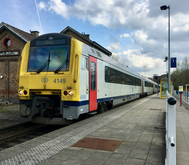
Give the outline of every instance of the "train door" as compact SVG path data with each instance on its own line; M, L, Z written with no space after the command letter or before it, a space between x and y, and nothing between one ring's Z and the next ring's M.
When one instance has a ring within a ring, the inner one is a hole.
M142 78L142 98L144 95L144 82Z
M97 109L97 59L91 56L89 58L89 111L93 111Z

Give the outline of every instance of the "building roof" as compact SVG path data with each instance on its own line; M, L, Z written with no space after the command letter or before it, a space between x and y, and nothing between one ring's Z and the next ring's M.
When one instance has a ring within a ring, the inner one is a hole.
M68 26L65 28L65 29L60 32L60 33L65 34L70 31L84 40L90 44L88 45L93 45L94 49L96 47L97 48L109 56L113 55L112 54L112 52L111 52L96 42L91 40L86 37L87 36L89 35L79 33L79 32Z
M167 81L168 80L168 76L167 78L168 74L164 74L158 77L159 82L160 81L162 80L163 81ZM176 81L176 78L175 77L171 75L171 81Z
M68 26L66 28L60 32L61 33L65 34L66 33L69 31L73 32L74 33L78 36L87 41L88 42L92 42L92 40L88 39L84 36L85 34L84 35L80 33L72 28Z
M5 29L9 31L13 34L20 38L22 40L27 43L29 41L35 38L36 37L31 34L23 31L10 25L3 22L0 24L0 32Z

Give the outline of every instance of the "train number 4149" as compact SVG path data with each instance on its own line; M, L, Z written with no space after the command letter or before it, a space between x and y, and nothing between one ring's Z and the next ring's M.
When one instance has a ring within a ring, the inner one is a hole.
M66 81L65 77L64 79L54 79L54 81L52 82L57 83L65 83Z

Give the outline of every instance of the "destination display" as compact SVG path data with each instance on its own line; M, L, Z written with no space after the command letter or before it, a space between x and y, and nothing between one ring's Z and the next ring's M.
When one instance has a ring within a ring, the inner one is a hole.
M35 43L36 46L50 45L65 45L66 43L66 39L57 39L53 40L37 40Z

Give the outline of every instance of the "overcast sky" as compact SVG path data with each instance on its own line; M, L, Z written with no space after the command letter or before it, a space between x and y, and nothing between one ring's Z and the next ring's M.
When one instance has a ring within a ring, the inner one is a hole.
M165 5L170 5L171 21L171 57L177 57L177 61L181 61L184 57L189 56L189 0L107 0L1 0L1 11L0 20L13 26L21 29L27 32L31 30L38 30L42 34L55 32L60 33L65 27L69 26L81 33L83 32L90 35L90 39L100 44L112 52L116 56L125 61L126 65L143 75L152 77L154 73L160 75L167 73L166 64L163 59L168 55L168 10L160 10L160 6Z

